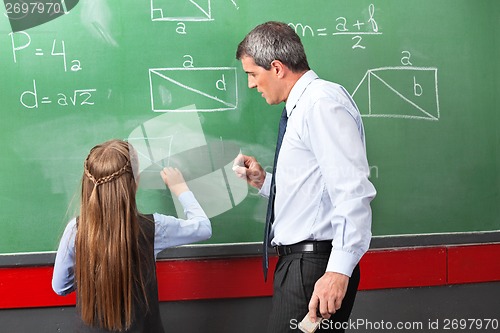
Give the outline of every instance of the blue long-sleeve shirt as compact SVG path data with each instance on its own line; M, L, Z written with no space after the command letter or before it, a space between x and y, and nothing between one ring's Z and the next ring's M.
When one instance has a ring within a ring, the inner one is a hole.
M182 219L157 213L153 214L155 225L154 254L156 259L157 254L163 250L170 247L192 243L210 238L212 233L211 224L206 214L194 196L192 192L188 191L181 194L178 198L183 207L187 219ZM59 295L67 295L76 289L74 270L75 260L76 217L67 224L57 251L54 268L52 283L53 290Z

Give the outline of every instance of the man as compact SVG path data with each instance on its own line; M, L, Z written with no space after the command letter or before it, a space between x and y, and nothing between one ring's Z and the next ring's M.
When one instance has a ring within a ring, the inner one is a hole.
M366 156L363 125L358 109L345 89L337 84L320 79L309 67L303 46L298 35L286 23L268 22L254 28L238 46L236 55L248 77L248 88L256 88L269 105L285 102L286 110L286 128L277 157L274 176L265 172L254 157L241 155L236 158L234 170L238 176L244 178L264 196L270 196L270 215L272 224L270 235L271 244L280 256L274 275L273 307L268 326L268 333L290 332L307 312L312 322L319 321L318 313L329 322L320 324L320 329L336 329L342 333L341 324L347 322L354 302L359 281L359 261L368 248L371 237L371 212L370 203L377 193L368 178L369 168Z

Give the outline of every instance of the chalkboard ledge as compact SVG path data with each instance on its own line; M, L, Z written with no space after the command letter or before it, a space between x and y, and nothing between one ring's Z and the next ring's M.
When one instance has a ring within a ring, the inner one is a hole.
M442 245L455 245L496 243L500 243L500 230L494 231L432 234L404 235L374 236L369 249L378 249L431 246ZM257 256L262 254L262 242L249 242L247 243L213 244L198 244L188 245L170 248L163 251L157 257L158 260L184 260L206 258L219 258L240 257ZM46 266L53 265L55 258L55 252L49 252L20 253L6 254L0 254L0 267Z

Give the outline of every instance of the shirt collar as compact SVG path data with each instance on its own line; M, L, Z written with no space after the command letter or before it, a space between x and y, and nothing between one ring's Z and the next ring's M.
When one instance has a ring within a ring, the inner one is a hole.
M319 78L317 74L313 70L309 70L303 75L299 79L292 88L290 92L286 102L287 115L289 118L292 112L300 98L307 87L312 81Z

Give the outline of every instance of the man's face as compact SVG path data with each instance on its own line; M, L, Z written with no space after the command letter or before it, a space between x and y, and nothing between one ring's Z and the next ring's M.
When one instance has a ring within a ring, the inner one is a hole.
M261 93L262 96L269 105L278 104L285 100L280 92L280 82L273 67L269 71L255 64L253 57L245 56L241 58L243 70L247 73L248 79L248 88L257 88L257 91Z

